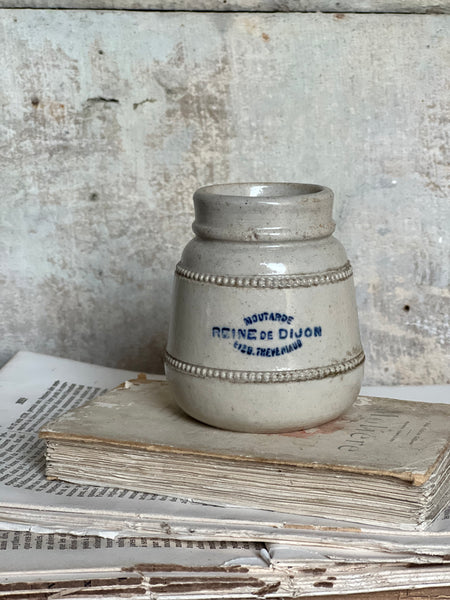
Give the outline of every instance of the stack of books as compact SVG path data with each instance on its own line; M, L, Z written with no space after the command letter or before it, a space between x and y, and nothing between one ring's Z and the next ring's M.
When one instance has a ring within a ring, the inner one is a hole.
M20 353L0 371L0 451L3 468L0 485L0 597L66 597L193 598L283 598L353 594L350 598L400 598L406 589L419 598L450 598L449 422L450 404L413 402L362 396L344 416L319 428L285 434L246 434L221 431L193 420L178 409L164 380L30 353Z

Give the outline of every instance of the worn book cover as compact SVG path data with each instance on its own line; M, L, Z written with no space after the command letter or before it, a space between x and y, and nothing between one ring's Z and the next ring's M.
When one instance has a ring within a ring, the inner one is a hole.
M137 447L155 451L170 451L309 467L387 475L400 478L418 485L427 480L449 447L450 427L450 405L430 404L381 398L359 397L353 406L343 416L320 427L308 430L281 434L249 434L220 430L194 420L179 409L173 399L167 382L144 381L128 382L123 386L95 399L47 424L39 434L45 439L76 440L82 442L103 442L128 447Z
M220 430L196 421L183 413L174 402L168 383L142 380L126 384L47 424L39 434L47 440L47 476L83 483L107 483L138 490L173 493L193 498L308 514L316 514L371 523L423 523L434 516L444 507L449 485L449 405L402 401L384 398L360 397L344 415L320 427L308 430L281 434L249 434Z

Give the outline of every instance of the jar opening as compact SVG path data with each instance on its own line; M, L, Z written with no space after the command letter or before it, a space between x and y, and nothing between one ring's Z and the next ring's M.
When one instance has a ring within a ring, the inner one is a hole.
M251 182L247 183L216 184L200 188L199 192L226 197L271 198L291 197L309 195L322 192L325 188L322 186L313 184L291 183L254 183Z
M207 239L218 239L234 241L263 242L300 240L324 237L332 234L334 230L332 215L333 193L329 188L317 184L294 183L251 182L239 183L215 184L198 189L194 194L195 218L193 229L197 236Z

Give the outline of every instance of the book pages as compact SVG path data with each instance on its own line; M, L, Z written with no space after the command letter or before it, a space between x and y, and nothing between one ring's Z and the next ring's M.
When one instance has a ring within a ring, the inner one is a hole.
M41 430L41 435L47 439L78 440L88 442L104 442L131 448L194 454L275 464L284 464L315 469L321 468L345 472L391 476L420 485L431 476L433 467L449 446L449 433L447 424L450 419L450 407L446 405L431 405L421 402L408 402L384 398L360 396L355 403L344 415L325 425L308 430L281 434L249 434L221 430L208 426L189 417L177 407L167 382L144 381L127 382L126 388L111 391L48 423Z
M21 352L0 371L0 389L2 396L0 411L1 459L4 466L0 474L0 519L3 528L23 528L40 532L64 531L68 533L102 535L113 537L119 535L175 535L189 539L207 539L212 536L219 536L223 539L235 539L242 533L246 539L274 539L295 541L297 537L322 528L327 532L361 531L363 538L368 531L371 535L376 528L359 523L351 524L333 519L323 519L236 507L218 507L165 495L137 493L118 488L93 486L78 486L56 481L46 481L44 474L44 441L37 439L37 431L42 422L40 405L45 402L45 419L50 419L79 404L126 379L137 375L63 359ZM450 519L443 513L432 527L437 537L450 535ZM408 533L398 528L385 528L388 536L397 538ZM72 386L72 392L66 394L63 407L60 401L60 392ZM416 532L412 538L418 546L422 546L421 532ZM445 395L445 386L436 386L439 399ZM434 398L434 387L427 389L427 398Z
M44 441L37 439L37 430L44 422L137 375L31 353L19 353L0 373L0 447L2 466L0 473L0 544L0 597L112 597L124 595L130 598L253 598L257 595L275 597L345 594L375 593L379 590L395 591L418 588L422 598L443 598L450 583L448 559L450 544L450 510L444 510L430 526L420 531L409 531L392 525L375 527L368 524L227 505L214 505L176 496L137 492L110 486L79 485L46 480L44 473ZM443 394L447 388L428 389L428 394Z
M395 524L406 528L426 526L445 506L449 491L450 457L449 432L450 406L361 396L343 416L318 428L286 434L247 434L219 430L191 419L177 407L166 382L145 381L127 382L126 386L99 397L47 424L41 430L41 436L47 440L47 476L81 484L94 483L116 485L139 491L176 494L208 502L230 503L320 517L334 514L337 519L363 522L374 525Z
M41 598L49 592L51 598L116 597L164 599L175 598L185 599L206 598L304 597L311 595L344 594L364 591L368 593L384 589L399 590L413 587L428 588L441 598L450 583L450 572L446 564L418 565L416 569L409 563L369 562L351 562L347 564L328 559L310 549L299 550L295 564L280 550L267 552L262 544L222 542L187 542L133 537L114 541L91 536L78 537L62 534L47 535L15 532L0 533L0 597Z

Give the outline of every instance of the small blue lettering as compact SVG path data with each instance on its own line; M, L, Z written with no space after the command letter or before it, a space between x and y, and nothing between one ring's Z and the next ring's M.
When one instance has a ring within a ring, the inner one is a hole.
M243 317L244 324L248 326L254 323L268 321L275 321L284 322L290 325L294 319L294 316L279 312L270 312L272 313L264 312L259 313L255 313L251 315Z
M243 354L269 357L282 356L290 353L302 347L302 342L300 338L322 337L322 326L311 326L304 328L289 328L281 327L278 329L278 340L290 341L284 345L272 347L256 347L244 342L248 340L256 341L257 340L265 341L274 340L277 332L271 329L261 329L255 327L233 328L229 326L215 326L211 328L211 337L227 340L231 340L234 348ZM286 324L291 324L295 317L281 312L260 312L242 318L246 326L249 326L270 321Z
M237 342L235 342L233 346L233 347L239 351L244 354L251 355L253 354L253 347L245 344L241 344Z
M280 347L257 347L256 350L256 356L272 357L279 356L290 353L302 347L302 343L299 339L290 344Z

